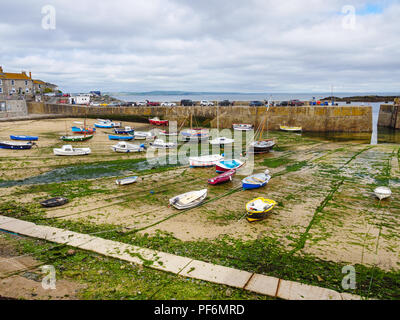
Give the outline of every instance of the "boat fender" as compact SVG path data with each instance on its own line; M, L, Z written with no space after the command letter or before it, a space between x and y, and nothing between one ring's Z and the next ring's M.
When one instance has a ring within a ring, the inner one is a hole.
M267 168L264 173L266 174L264 175L269 175L270 173L270 172Z
M140 148L146 149L146 147L143 143L142 145L141 143Z

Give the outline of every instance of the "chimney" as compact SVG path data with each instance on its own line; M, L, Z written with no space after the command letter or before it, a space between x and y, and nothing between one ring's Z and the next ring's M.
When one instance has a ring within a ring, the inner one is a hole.
M0 68L0 73L3 73L3 69L1 65Z
M29 74L29 78L32 79L32 76L30 71Z

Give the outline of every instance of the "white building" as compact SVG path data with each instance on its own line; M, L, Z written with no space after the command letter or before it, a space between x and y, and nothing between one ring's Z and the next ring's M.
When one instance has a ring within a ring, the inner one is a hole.
M89 104L91 99L90 95L76 95L78 96L73 96L69 97L69 103L72 104L87 105Z

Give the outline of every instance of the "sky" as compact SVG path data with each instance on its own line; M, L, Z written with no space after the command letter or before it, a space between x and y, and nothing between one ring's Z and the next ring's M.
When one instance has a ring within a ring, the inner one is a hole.
M85 92L91 90L114 92L138 92L159 90L226 92L330 92L332 87L336 92L400 92L400 0L367 1L359 0L200 0L82 0L78 1L54 0L1 0L0 21L0 64L6 72L32 71L33 77L57 84L64 92Z

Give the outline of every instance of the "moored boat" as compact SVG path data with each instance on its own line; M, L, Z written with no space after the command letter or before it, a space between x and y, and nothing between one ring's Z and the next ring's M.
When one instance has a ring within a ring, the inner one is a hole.
M249 222L253 222L262 220L266 218L269 211L270 212L277 204L274 200L268 199L261 197L258 198L254 199L247 203L246 206L247 215L247 219Z
M231 170L227 171L226 172L221 174L216 177L208 179L208 183L212 185L215 185L230 181L232 181L233 177L236 172L235 168Z
M156 136L151 132L135 131L133 135L135 140L151 140L155 138Z
M38 137L36 136L19 135L10 135L10 139L12 140L27 141L38 141Z
M180 139L185 142L199 142L204 141L209 139L209 131L208 129L198 128L192 128L194 129L184 130L186 131L181 131L180 135L181 135Z
M78 156L87 155L91 153L91 149L89 148L74 148L70 145L63 145L62 148L54 148L53 151L55 155L64 156Z
M55 207L63 205L67 203L68 203L68 199L63 197L56 197L54 198L50 198L52 199L45 200L39 203L44 207Z
M152 119L149 119L150 124L160 126L164 126L168 125L169 121L167 120L161 120L157 117L156 117Z
M171 205L180 210L192 208L201 204L207 196L207 189L197 191L193 191L174 197L169 200L170 205Z
M242 166L246 163L240 160L234 159L232 160L225 160L221 161L216 164L216 172L221 173L234 169L236 169L236 170L242 167Z
M196 157L189 157L189 162L191 167L210 167L214 166L219 162L223 160L225 158L221 155L216 154L214 155L207 155Z
M164 130L165 131L161 131L158 133L162 136L178 136L178 133L177 132L173 132Z
M271 178L269 174L269 170L266 170L265 173L261 173L252 175L243 179L242 184L243 190L247 190L259 188L264 186L268 183Z
M111 149L116 152L122 153L139 152L146 150L146 148L144 144L138 145L132 144L122 141L120 142L118 142L117 145L112 146Z
M302 127L288 126L282 126L281 124L280 129L280 130L290 132L298 132L302 131Z
M253 129L253 125L249 124L234 124L232 125L233 129L233 130L240 131L249 131Z
M172 142L166 142L161 139L156 139L154 142L150 143L151 146L158 149L167 149L176 148L177 146L177 144Z
M374 194L381 200L388 198L392 195L392 191L387 187L385 187L381 186L383 187L378 187L374 190Z
M210 141L210 144L213 145L221 145L219 146L229 145L233 143L236 140L224 137L218 137Z
M118 140L129 141L134 139L134 136L132 135L110 135L112 134L108 135L110 141L111 140Z
M78 136L64 136L60 137L60 141L61 140L68 142L79 142L86 141L94 137L92 136L94 135L80 135Z
M97 129L89 127L85 128L83 127L79 127L73 126L71 129L73 133L78 134L93 134L97 131L95 130Z
M10 141L0 141L0 148L4 149L19 150L24 150L31 149L34 144L35 143L29 142Z
M131 177L127 177L120 179L116 180L116 184L119 185L126 185L131 184L136 182L138 178L138 176L129 176Z
M132 134L134 133L134 129L129 126L124 127L126 128L114 128L114 133L117 134Z
M270 151L276 144L276 142L272 139L266 139L268 140L255 141L250 144L248 151L248 153L257 154L261 154L270 152Z

